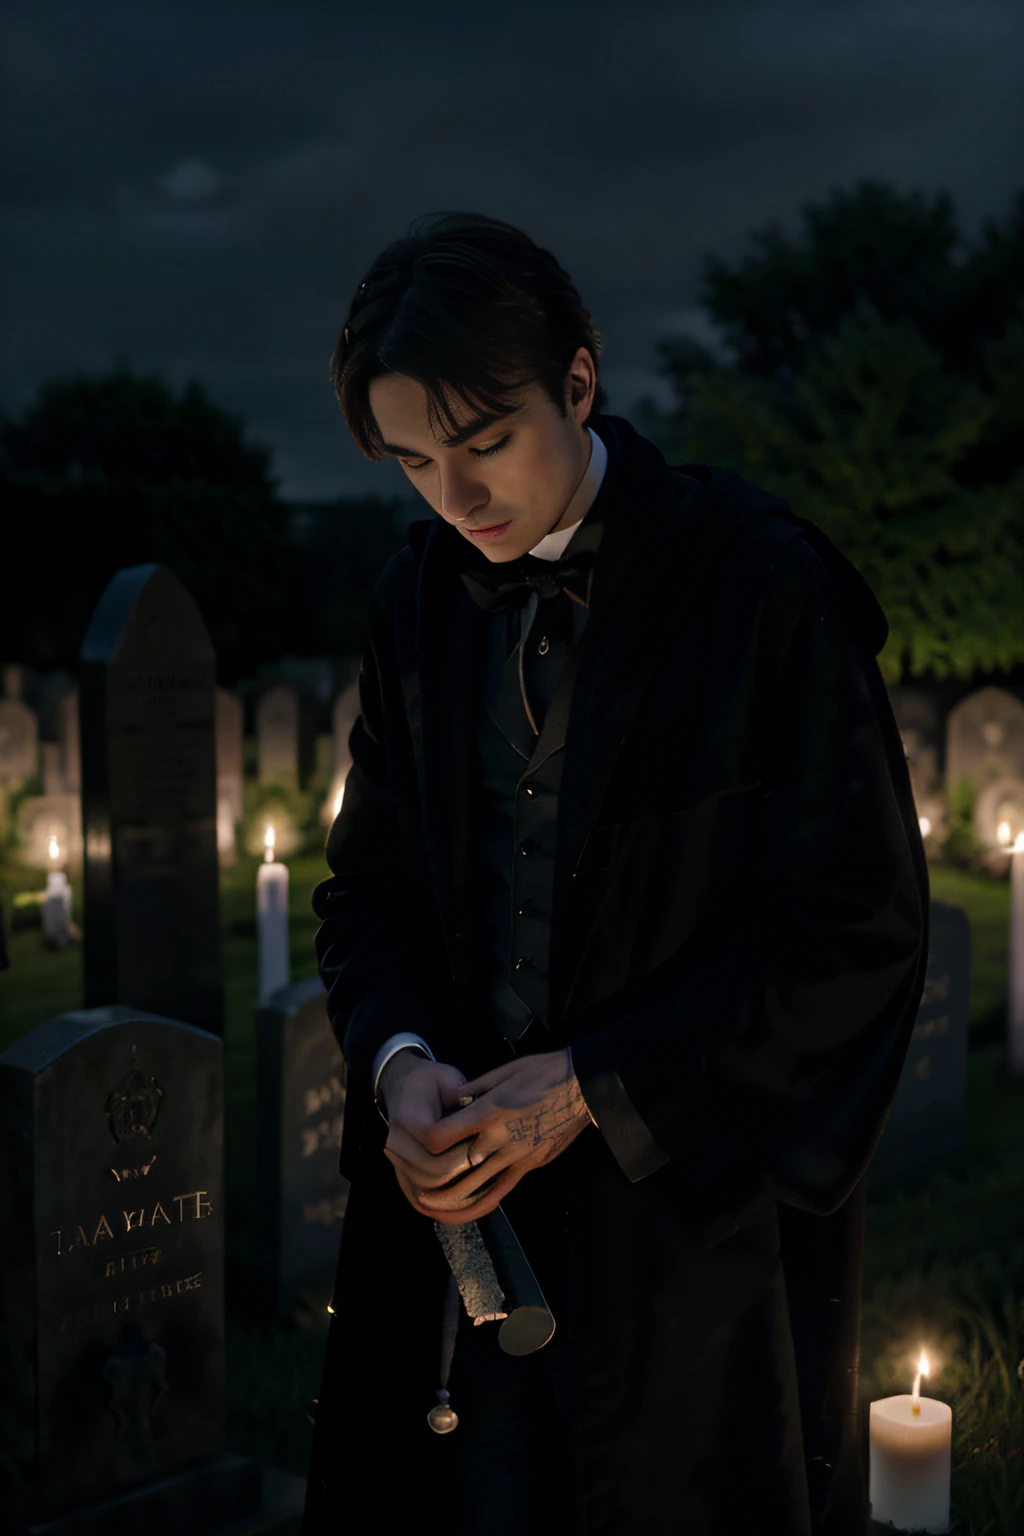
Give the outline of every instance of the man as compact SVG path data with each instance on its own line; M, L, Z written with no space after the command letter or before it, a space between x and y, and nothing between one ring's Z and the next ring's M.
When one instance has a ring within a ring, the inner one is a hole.
M352 1182L316 1427L304 1532L338 1531L355 1509L361 1528L479 1533L570 1531L602 1536L734 1533L830 1536L864 1531L867 1510L855 1434L863 1180L897 1083L924 982L928 881L905 763L876 662L886 621L862 579L815 527L730 471L693 463L676 470L624 420L596 409L600 339L567 274L519 230L481 216L447 214L416 228L381 254L356 293L331 368L348 427L368 457L395 456L434 512L384 570L373 597L345 800L326 847L332 876L316 889L319 960L350 1075L341 1166ZM457 1314L438 1232L487 1216L501 1202L556 1319L552 1342L524 1359L501 1353L494 1326ZM459 1421L452 1433L433 1435L426 1414L446 1392Z

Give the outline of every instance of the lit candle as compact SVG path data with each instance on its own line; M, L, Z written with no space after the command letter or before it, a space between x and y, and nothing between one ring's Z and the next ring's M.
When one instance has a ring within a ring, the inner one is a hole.
M1009 981L1007 1058L1009 1071L1016 1075L1024 1075L1024 830L1017 835L1011 847L1011 887L1009 953ZM1005 821L999 828L1000 841L1007 845L1010 841L1011 828Z
M259 867L257 879L257 915L259 954L259 1003L266 1003L274 992L290 982L288 915L289 877L287 866L275 859L275 829L268 824L265 835L264 861Z
M51 865L48 875L46 892L41 909L42 926L44 941L54 947L65 947L71 940L71 891L66 873L60 867L60 850L56 835L50 835L48 849Z
M920 1399L920 1375L929 1373L928 1361L923 1349L912 1392L871 1402L869 1419L870 1441L869 1495L872 1520L901 1530L947 1532L950 1524L950 1487L952 1411L949 1405L931 1398Z
M922 838L926 838L930 835L932 828L931 820L926 815L919 817L919 827Z

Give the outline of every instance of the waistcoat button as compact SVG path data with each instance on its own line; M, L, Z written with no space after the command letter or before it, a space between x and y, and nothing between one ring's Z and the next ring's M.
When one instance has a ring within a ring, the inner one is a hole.
M526 795L533 797L536 792L535 786L529 783L524 786Z
M515 963L515 969L518 970L527 967L532 967L533 963L531 957L519 957Z
M542 656L546 655L548 653L550 646L549 637L545 635L541 640L538 646L538 654Z

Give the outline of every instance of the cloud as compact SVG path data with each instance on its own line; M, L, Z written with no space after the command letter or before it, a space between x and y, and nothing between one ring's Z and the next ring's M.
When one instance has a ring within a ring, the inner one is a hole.
M222 190L224 184L220 176L204 161L198 159L182 160L159 183L161 191L173 202L188 203L200 203L208 201Z
M635 0L631 7L525 0L513 10L450 3L439 12L408 0L373 10L297 0L286 7L263 0L154 0L150 5L13 0L5 16L10 141L0 159L0 232L12 295L0 368L0 406L18 409L50 373L123 360L180 381L195 376L273 446L286 492L383 488L387 469L368 464L349 441L327 379L327 361L353 292L371 259L421 212L470 207L519 224L570 271L605 338L603 372L613 409L627 414L637 394L659 391L654 344L661 335L685 329L712 343L695 298L705 255L739 258L753 229L774 218L795 232L801 205L868 175L929 193L948 187L969 233L985 215L1004 216L1024 162L1018 103L1024 12L1006 0L835 0L718 0L714 6Z

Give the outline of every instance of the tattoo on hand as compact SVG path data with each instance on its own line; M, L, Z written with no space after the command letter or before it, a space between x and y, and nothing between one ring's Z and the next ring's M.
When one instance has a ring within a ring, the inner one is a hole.
M510 1141L519 1143L529 1141L536 1147L545 1142L551 1143L553 1150L557 1152L572 1138L583 1107L583 1097L578 1082L574 1079L566 1099L552 1107L504 1122Z

